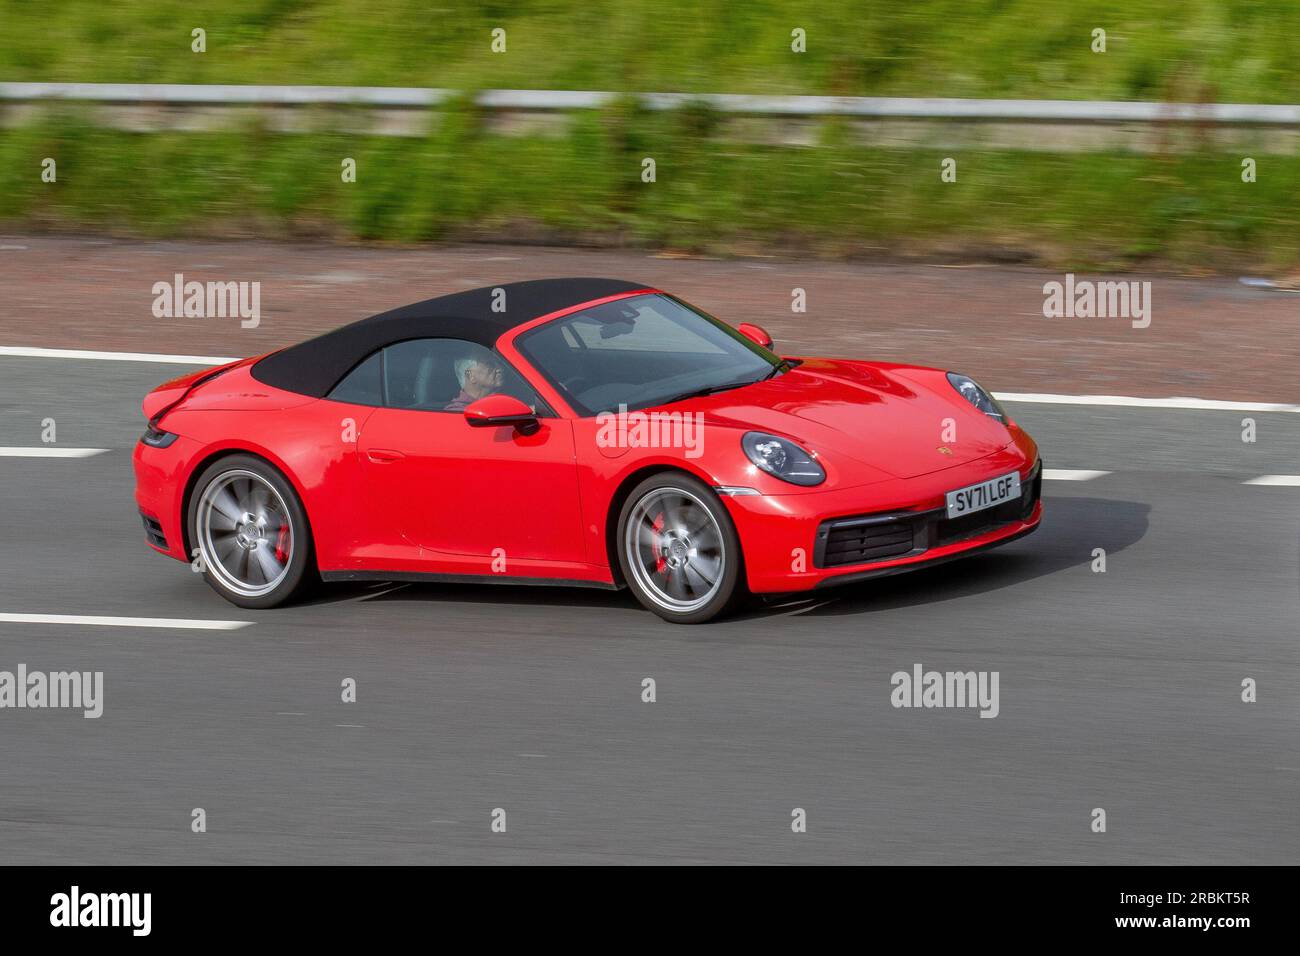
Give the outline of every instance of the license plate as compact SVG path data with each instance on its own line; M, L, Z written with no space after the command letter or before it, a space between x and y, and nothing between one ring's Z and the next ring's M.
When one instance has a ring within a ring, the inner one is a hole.
M1019 497L1021 493L1020 477L1018 471L946 493L947 517L952 518L991 508Z

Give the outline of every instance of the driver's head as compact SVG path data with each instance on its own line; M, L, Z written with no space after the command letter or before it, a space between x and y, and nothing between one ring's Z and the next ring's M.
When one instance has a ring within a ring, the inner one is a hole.
M503 376L503 370L500 364L487 357L475 357L458 358L454 363L455 373L461 388L464 392L477 398L493 393L501 387Z

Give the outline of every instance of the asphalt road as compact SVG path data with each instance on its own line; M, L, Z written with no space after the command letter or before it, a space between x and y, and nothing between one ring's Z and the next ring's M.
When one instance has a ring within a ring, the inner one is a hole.
M148 550L132 503L131 448L142 426L137 401L149 387L183 369L150 364L0 357L0 446L38 445L41 419L55 418L59 445L109 448L84 459L0 458L0 611L254 621L231 632L0 622L0 669L104 671L104 715L95 721L70 711L0 709L0 860L10 863L717 862L795 863L1294 863L1300 855L1300 653L1300 488L1242 485L1255 475L1300 472L1300 414L1258 414L1258 443L1240 442L1240 413L1023 405L1012 410L1042 444L1049 467L1112 471L1092 481L1047 483L1044 528L1000 552L753 612L712 626L672 627L641 610L627 593L483 586L333 587L314 603L270 612L244 612L223 602L189 569ZM905 710L890 706L892 673L924 668L999 672L999 716L981 720L974 710ZM1240 701L1242 679L1258 680L1258 703ZM191 810L206 810L207 833L191 833ZM1091 833L1092 809L1106 809L1107 832ZM807 811L807 833L791 832L794 807ZM344 678L357 681L357 703L340 701ZM641 702L643 678L656 680L657 702ZM1091 571L1093 548L1107 551L1106 573ZM493 809L506 810L506 833L490 830Z

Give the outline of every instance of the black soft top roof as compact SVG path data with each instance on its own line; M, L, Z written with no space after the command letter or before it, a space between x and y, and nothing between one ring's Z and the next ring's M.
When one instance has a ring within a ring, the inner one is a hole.
M256 380L273 387L322 398L357 364L377 349L397 342L419 338L454 338L474 342L490 348L504 332L544 315L604 297L646 288L644 284L604 278L568 278L525 281L485 287L443 296L399 308L346 325L296 345L289 346L256 362L249 371ZM503 289L505 312L493 312L494 290Z

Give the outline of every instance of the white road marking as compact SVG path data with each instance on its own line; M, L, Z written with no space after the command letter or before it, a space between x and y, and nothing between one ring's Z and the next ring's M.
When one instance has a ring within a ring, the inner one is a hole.
M1242 482L1247 485L1270 486L1300 487L1300 475L1264 475Z
M0 612L0 623L63 624L153 628L166 628L212 630L232 630L246 627L254 622L248 621L180 619L56 614L25 614Z
M82 458L94 456L110 450L106 448L89 448L46 446L25 447L15 446L11 447L0 447L0 457Z
M1292 404L1228 401L1173 397L1161 399L1104 395L1072 395L1041 393L1023 393L995 392L994 397L1001 401L1037 404L1059 404L1175 409L1300 413L1300 405Z
M1112 473L1108 471L1089 470L1043 469L1043 476L1044 480L1087 481L1110 474Z
M208 366L223 365L237 360L229 357L107 351L11 346L0 346L0 356L121 361Z

